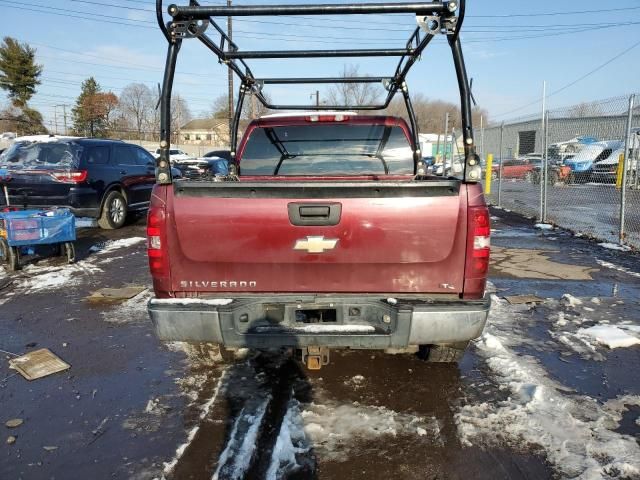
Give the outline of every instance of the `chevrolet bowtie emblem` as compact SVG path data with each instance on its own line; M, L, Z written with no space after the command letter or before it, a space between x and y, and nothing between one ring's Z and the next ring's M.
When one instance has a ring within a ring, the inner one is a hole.
M324 236L308 236L305 240L301 239L297 240L293 250L305 250L309 253L324 253L325 250L329 250L334 249L338 242L338 239L325 239Z

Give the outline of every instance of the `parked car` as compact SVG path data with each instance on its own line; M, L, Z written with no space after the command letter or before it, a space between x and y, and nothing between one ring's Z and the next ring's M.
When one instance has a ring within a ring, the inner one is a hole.
M616 183L620 158L624 153L624 142L620 142L621 144L620 148L613 150L609 156L595 163L592 170L590 180L599 183ZM626 162L628 176L634 179L638 172L638 164L640 160L640 129L634 129L629 140Z
M571 183L585 183L590 181L594 164L609 157L613 151L621 147L622 143L618 139L613 141L604 141L583 145L581 149L570 159L565 159L565 165L571 167Z
M183 151L179 149L170 149L170 160L172 164L177 161L182 161L193 160L195 157L187 154ZM161 149L156 149L154 156L155 159L159 158Z
M9 169L8 193L11 205L23 207L43 208L56 206L69 208L76 216L96 218L100 227L108 230L123 227L128 212L147 210L155 177L155 160L149 152L141 147L115 140L43 136L39 137L19 137L0 157L0 166Z
M522 158L518 159L514 159L504 160L502 167L500 170L500 165L495 165L494 170L499 175L502 170L502 179L517 179L530 181L532 178L532 173L536 163L526 158Z
M17 135L13 132L2 132L4 133L0 134L0 140L5 141L10 141L15 139Z
M490 219L480 184L453 178L415 177L413 144L408 125L402 118L310 112L251 121L238 147L239 181L200 182L185 179L155 186L148 218L149 258L155 293L148 310L160 339L220 343L225 348L298 348L305 359L332 348L405 349L412 352L421 345L428 361L454 362L460 359L469 341L482 333L491 300L485 294L489 255Z
M214 150L216 151L211 151L207 153L202 157L206 158L210 158L215 157L224 159L229 162L230 160L231 162L231 154L230 150Z
M182 177L191 179L200 178L208 178L213 177L216 175L228 175L229 171L228 166L229 160L215 156L205 157L207 156L193 160L190 160L182 162L179 161L173 162L173 168L178 169Z
M552 185L559 183L568 183L571 179L571 167L555 162L549 161L547 168L547 184ZM535 184L540 184L542 175L541 171L542 169L542 165L537 165L533 168L531 181Z

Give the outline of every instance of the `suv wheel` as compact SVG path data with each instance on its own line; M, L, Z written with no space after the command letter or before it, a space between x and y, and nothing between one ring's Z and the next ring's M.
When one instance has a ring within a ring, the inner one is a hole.
M107 195L103 203L102 211L98 221L99 226L104 229L117 229L122 227L125 222L127 214L127 202L123 195L118 191L110 191Z
M462 360L463 357L469 342L459 342L459 343L436 345L426 345L420 347L419 356L425 361L431 363L457 363Z

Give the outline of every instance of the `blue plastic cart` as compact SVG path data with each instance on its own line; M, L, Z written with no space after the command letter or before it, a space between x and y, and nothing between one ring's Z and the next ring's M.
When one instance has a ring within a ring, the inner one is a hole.
M73 263L75 259L75 251L73 243L76 239L75 217L67 208L58 208L47 210L14 210L9 206L0 207L0 262L4 262L12 272L19 269L21 255L33 252L36 246L47 245L57 245L59 254L66 257L69 263ZM8 205L8 195L6 195L6 185L2 185L2 173L0 169L0 185L4 191L7 205Z

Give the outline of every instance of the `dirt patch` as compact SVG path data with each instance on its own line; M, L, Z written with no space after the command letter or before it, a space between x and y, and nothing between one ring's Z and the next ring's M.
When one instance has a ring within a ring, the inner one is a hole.
M548 280L593 280L591 274L599 270L591 267L561 263L550 260L549 254L558 252L527 249L513 249L492 247L491 258L493 274L499 276L508 276L518 278L524 278Z

